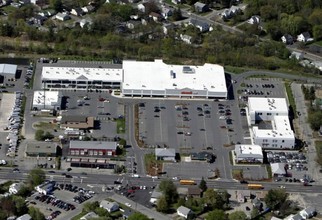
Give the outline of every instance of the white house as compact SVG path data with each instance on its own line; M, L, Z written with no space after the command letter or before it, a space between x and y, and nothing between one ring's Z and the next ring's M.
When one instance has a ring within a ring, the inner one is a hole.
M18 183L14 183L10 185L9 189L9 193L12 194L17 194L19 191L24 185L24 183L20 182Z
M293 51L289 57L290 59L295 58L297 60L302 60L304 58L304 54L301 52L299 52Z
M182 217L186 219L193 213L192 210L183 206L180 206L177 210L177 214Z
M235 155L235 159L236 163L244 162L247 163L263 163L263 156L262 147L258 145L235 145L235 152L234 150Z
M302 42L306 42L313 41L313 37L312 39L310 35L308 32L305 32L301 33L301 34L297 36L297 41Z
M180 39L184 42L188 44L192 44L192 36L191 36L184 34L180 34Z
M283 43L289 45L289 44L293 44L294 41L292 36L288 34L286 34L282 36L281 39Z
M246 22L253 25L254 24L259 24L260 22L260 17L256 15L253 16Z
M85 18L87 19L82 19L79 23L81 28L84 28L86 24L89 28L93 23L93 22L91 18Z
M83 10L80 8L73 8L70 13L73 15L77 16L81 16L85 14Z
M81 8L84 13L90 13L94 11L95 9L92 5L89 5L85 6Z
M111 202L104 200L102 202L101 200L100 207L106 209L109 213L114 212L118 210L119 210L119 204L115 202Z
M163 6L161 9L161 15L162 15L164 19L166 19L171 16L172 16L173 12L173 10L171 8Z
M137 7L138 11L140 11L144 13L145 11L145 5L143 4L138 4Z
M25 214L21 216L16 219L17 220L32 220L32 218L29 214Z
M299 213L303 218L304 219L308 219L314 217L317 213L315 208L312 207L308 207L304 209L299 212Z
M64 13L57 13L55 16L56 19L61 21L65 21L70 19L70 16L68 14Z

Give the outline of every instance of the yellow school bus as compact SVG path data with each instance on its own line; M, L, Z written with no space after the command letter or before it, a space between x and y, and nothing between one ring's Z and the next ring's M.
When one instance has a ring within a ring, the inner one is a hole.
M180 184L183 185L196 185L196 182L193 180L180 180Z
M263 185L259 184L248 184L248 189L263 189L264 188Z

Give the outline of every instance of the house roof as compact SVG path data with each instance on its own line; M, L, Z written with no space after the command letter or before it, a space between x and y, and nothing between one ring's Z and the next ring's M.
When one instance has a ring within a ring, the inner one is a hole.
M189 214L191 211L192 210L188 208L183 206L181 206L176 210L179 212L183 214L184 215L189 215Z
M90 212L80 218L80 220L89 220L90 219L100 217L94 212Z
M310 38L310 36L309 32L304 32L300 35L302 35L306 38Z
M31 220L32 219L30 215L29 214L25 214L21 216L16 219L17 220Z
M116 150L117 144L117 142L99 141L70 141L70 149L92 149L109 150Z
M158 157L175 157L175 149L167 148L156 148L155 151L155 155Z
M201 7L202 8L206 6L206 4L199 2L197 2L193 5L196 7Z
M278 174L282 175L286 174L285 167L285 163L271 163L271 170L273 174Z
M101 200L100 206L106 209L111 209L116 206L117 207L119 207L119 204L115 202L111 202L104 200L102 202Z
M189 23L195 26L209 26L207 22L197 19L191 19L190 18Z

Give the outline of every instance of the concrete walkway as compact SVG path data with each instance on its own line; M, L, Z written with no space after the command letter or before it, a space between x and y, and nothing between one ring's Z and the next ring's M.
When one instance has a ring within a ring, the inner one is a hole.
M124 204L127 203L131 204L131 208L135 210L136 211L140 212L150 218L160 220L170 220L171 218L158 212L148 208L140 204L136 203L131 200L130 200L123 196L116 194L113 195L108 198L110 198L116 201L116 202Z

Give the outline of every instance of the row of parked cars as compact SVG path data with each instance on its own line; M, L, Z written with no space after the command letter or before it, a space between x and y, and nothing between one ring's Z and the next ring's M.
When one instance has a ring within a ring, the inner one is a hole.
M58 210L53 212L48 216L47 215L46 220L50 220L54 219L59 215L61 214L61 211Z
M15 93L15 102L13 108L12 106L12 111L9 117L8 118L8 126L3 129L6 130L10 130L9 135L8 133L7 139L9 142L9 146L7 154L7 156L14 156L17 151L19 140L18 136L22 121L21 119L21 115L22 109L21 110L23 96L22 92L18 91L16 92Z
M72 204L68 203L56 198L55 196L51 195L39 195L41 196L36 196L35 199L41 202L45 203L49 205L49 204L58 208L62 209L66 211L73 210L75 209L75 206Z
M61 190L66 190L75 193L79 193L73 199L73 201L80 204L89 199L93 197L93 194L95 194L95 192L88 190L85 189L77 186L73 186L72 184L60 184L56 187Z

